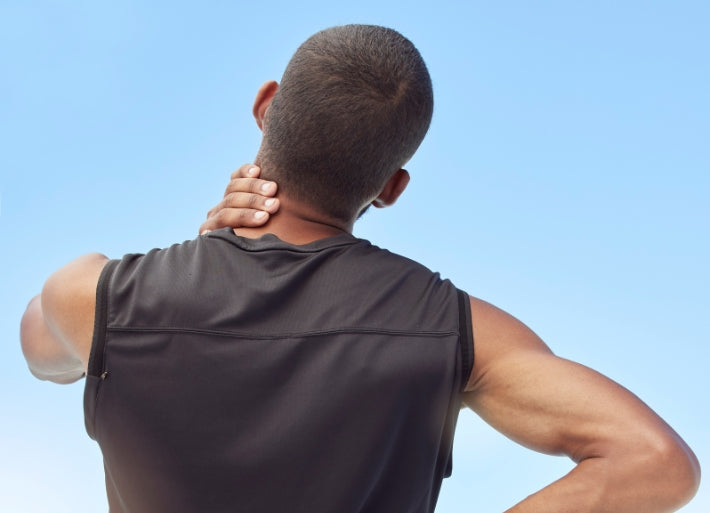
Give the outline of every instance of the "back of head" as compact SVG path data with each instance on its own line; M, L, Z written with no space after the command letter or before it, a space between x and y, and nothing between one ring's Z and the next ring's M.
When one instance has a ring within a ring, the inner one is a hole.
M263 139L257 160L265 171L264 176L277 181L282 192L313 207L330 217L345 221L353 220L365 204L375 197L393 173L411 158L427 132L433 111L433 97L430 77L420 54L411 42L395 31L384 27L364 25L347 25L327 29L312 36L298 48L285 70L279 88L265 114Z

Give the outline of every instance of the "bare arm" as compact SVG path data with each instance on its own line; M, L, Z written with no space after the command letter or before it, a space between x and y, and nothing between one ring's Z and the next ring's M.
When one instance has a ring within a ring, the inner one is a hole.
M46 281L41 294L31 300L21 321L21 339L22 349L30 370L37 378L62 384L71 383L81 378L85 373L87 368L93 333L96 287L101 271L108 260L105 256L97 254L89 254L75 260L58 270Z
M570 473L510 509L508 513L559 512L640 512L649 513L674 511L691 499L698 487L699 469L697 460L683 440L659 417L632 393L600 374L581 365L556 357L531 330L508 314L482 301L471 298L475 348L474 369L463 401L495 428L522 445L541 452L567 455L578 464Z

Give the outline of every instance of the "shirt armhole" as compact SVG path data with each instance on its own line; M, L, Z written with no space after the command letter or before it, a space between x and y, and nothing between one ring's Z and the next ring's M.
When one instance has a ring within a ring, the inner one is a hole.
M471 313L470 303L468 294L457 288L459 309L459 341L461 357L461 374L460 391L463 392L468 384L472 370L474 358L474 352Z
M103 372L103 358L108 318L108 283L119 260L110 260L101 272L97 286L94 328L83 398L84 402L84 414L85 426L87 433L92 439L96 440L95 423L96 404Z
M87 376L92 376L99 377L103 371L103 352L105 341L108 318L108 285L119 260L110 260L105 266L100 275L97 286L96 293L96 302L93 334L88 366Z

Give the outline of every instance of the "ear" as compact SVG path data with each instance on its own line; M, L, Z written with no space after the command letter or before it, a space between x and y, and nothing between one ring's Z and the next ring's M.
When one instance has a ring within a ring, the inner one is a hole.
M387 182L382 190L375 200L372 201L372 205L378 208L383 208L394 204L399 197L406 188L410 180L410 174L404 169L398 169Z
M260 130L263 130L263 124L266 110L278 89L278 83L272 80L271 80L264 83L259 89L256 96L253 107L253 115Z

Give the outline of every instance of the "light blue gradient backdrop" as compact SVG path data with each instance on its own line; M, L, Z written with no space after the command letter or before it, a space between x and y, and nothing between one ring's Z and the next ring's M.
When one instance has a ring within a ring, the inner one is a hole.
M430 134L408 167L414 178L407 192L393 209L370 212L356 227L356 234L423 262L463 288L510 311L535 329L558 354L594 367L632 389L675 427L696 451L702 463L710 461L708 394L709 271L710 76L708 70L710 8L707 2L513 2L371 2L172 2L77 2L0 0L0 232L2 236L0 303L0 510L14 513L104 511L102 458L83 428L81 383L63 387L34 380L26 369L19 347L19 321L25 306L51 272L80 254L96 250L114 257L192 238L208 209L218 201L232 169L254 158L260 135L250 115L253 96L264 79L278 78L294 49L311 33L331 25L353 22L383 24L398 29L415 42L427 61L434 81L436 106ZM567 459L538 455L518 447L465 411L457 432L453 477L445 482L439 505L440 512L500 512L572 468ZM710 511L710 489L706 484L684 513Z

